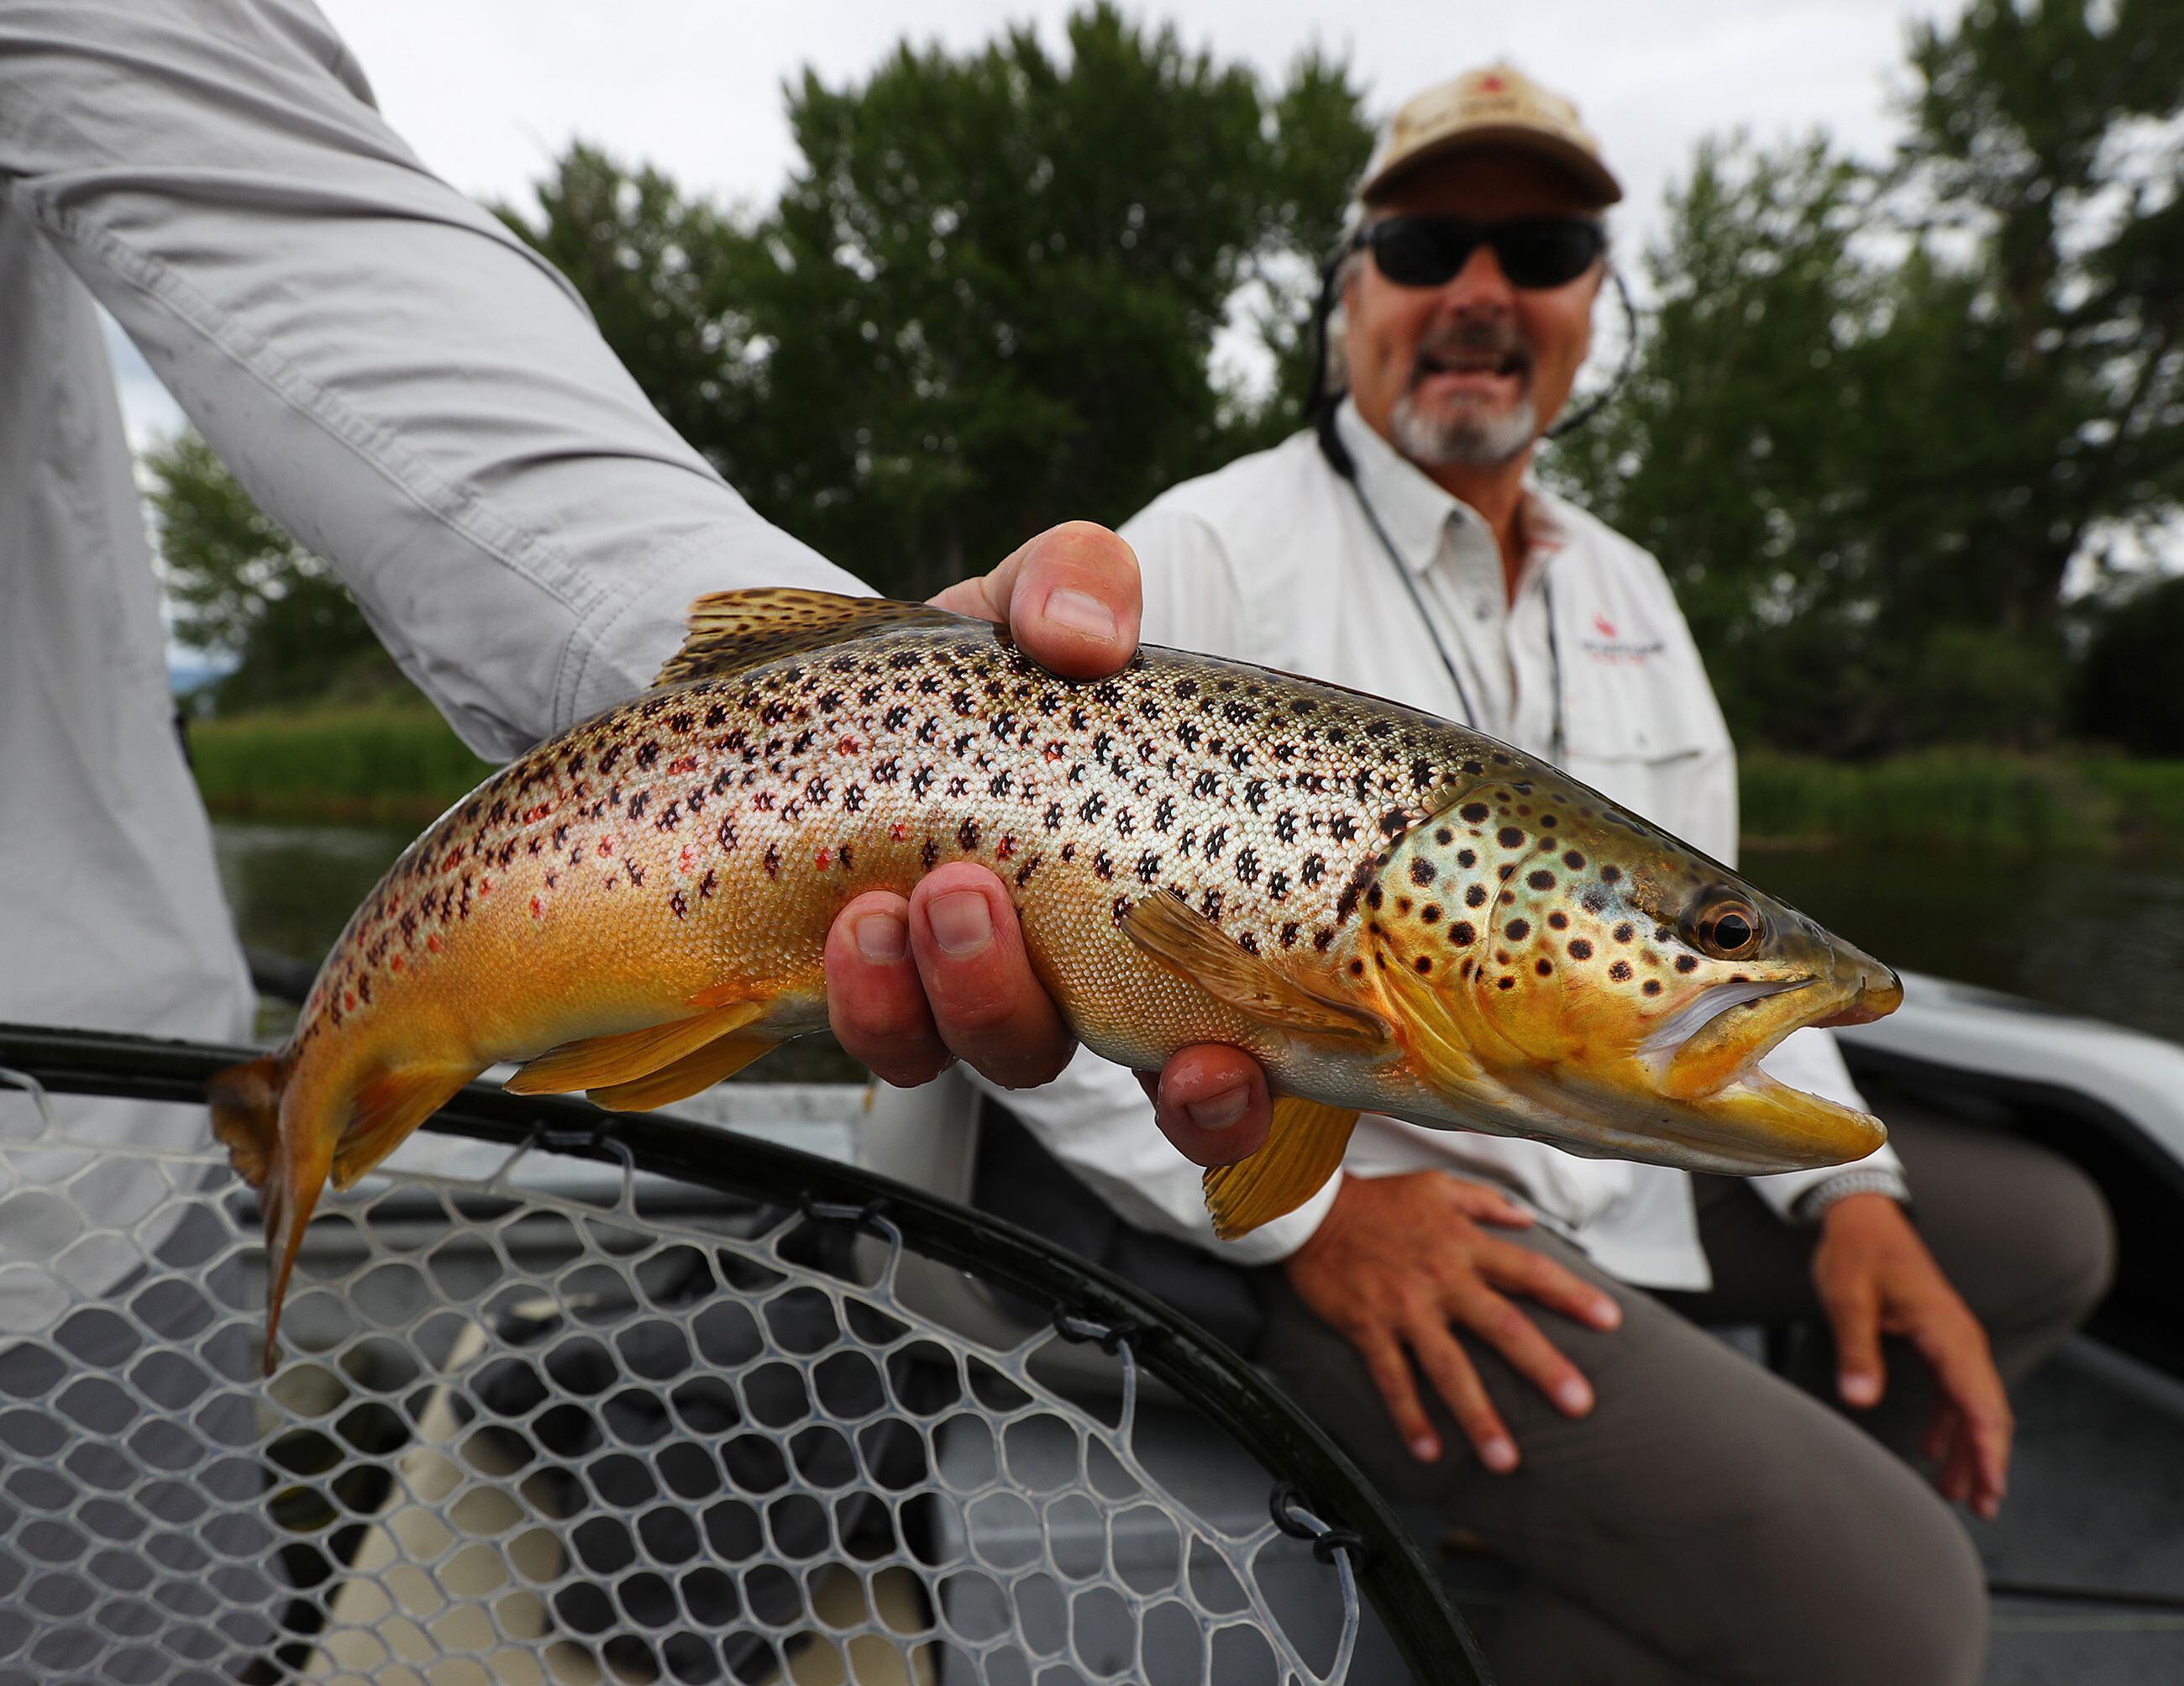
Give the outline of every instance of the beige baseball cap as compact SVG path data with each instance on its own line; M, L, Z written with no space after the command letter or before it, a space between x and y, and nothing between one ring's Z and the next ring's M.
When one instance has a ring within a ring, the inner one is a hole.
M1503 62L1462 75L1416 94L1400 106L1379 135L1357 194L1359 204L1368 204L1398 176L1461 149L1492 145L1532 151L1562 165L1600 208L1614 204L1624 196L1621 186L1603 163L1596 137L1581 125L1575 105Z

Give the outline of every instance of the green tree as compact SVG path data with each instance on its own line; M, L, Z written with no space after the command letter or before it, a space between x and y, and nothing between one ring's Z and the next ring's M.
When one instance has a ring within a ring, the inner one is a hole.
M802 160L772 209L741 221L686 197L652 171L625 171L590 149L573 149L540 189L538 214L502 213L574 281L657 405L762 512L884 589L916 596L994 561L1038 529L1071 515L1118 522L1164 488L1286 430L1306 353L1295 327L1368 135L1344 69L1307 57L1278 90L1101 5L1070 19L1067 55L1050 55L1028 29L961 57L902 45L865 82L833 89L810 73L788 91L788 116ZM1213 371L1214 335L1240 299L1277 364L1271 398L1226 390Z
M214 707L222 712L301 701L366 699L403 690L407 683L381 647L345 588L255 505L200 437L187 431L151 448L143 463L176 634L186 645L234 660L235 667L214 686Z
M1561 452L1557 468L1607 516L1656 550L1676 581L1739 730L1790 747L1857 754L1942 740L2036 745L2064 724L2064 607L2074 562L2099 564L2109 545L2174 518L2184 494L2184 223L2173 150L2156 143L2184 118L2184 11L2124 3L2103 14L2077 0L2020 7L1983 0L1954 25L1914 32L1911 137L1889 170L1863 170L1817 142L1763 152L1741 142L1705 148L1645 265L1656 302L1636 375L1601 425Z

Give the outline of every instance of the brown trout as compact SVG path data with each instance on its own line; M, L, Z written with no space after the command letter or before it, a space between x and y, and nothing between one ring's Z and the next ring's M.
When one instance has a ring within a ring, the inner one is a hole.
M838 908L870 887L902 890L945 861L978 861L1010 885L1032 963L1082 1041L1108 1059L1151 1070L1189 1043L1229 1042L1257 1057L1279 1098L1267 1147L1206 1180L1216 1229L1238 1235L1301 1203L1334 1170L1358 1113L1540 1139L1575 1152L1719 1171L1766 1172L1859 1159L1885 1139L1877 1120L1773 1082L1755 1062L1795 1028L1875 1019L1901 1000L1890 970L1600 795L1479 734L1359 693L1241 664L1148 647L1111 679L1071 683L1038 668L995 626L923 606L765 589L713 595L693 606L690 638L649 692L536 747L466 796L405 851L348 924L285 1047L214 1080L215 1130L262 1198L273 1270L267 1355L304 1225L324 1185L351 1186L465 1083L499 1061L523 1063L507 1086L524 1094L582 1091L610 1109L656 1108L720 1081L781 1041L825 1025L823 940Z

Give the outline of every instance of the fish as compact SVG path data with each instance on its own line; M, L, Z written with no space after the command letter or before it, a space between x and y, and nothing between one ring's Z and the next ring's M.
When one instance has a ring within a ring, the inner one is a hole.
M687 640L648 691L531 749L464 797L406 850L348 922L281 1048L220 1074L208 1088L216 1135L260 1198L270 1257L267 1365L305 1225L325 1186L350 1187L469 1080L505 1062L518 1094L583 1092L609 1110L671 1106L827 1021L822 954L830 922L852 896L966 860L992 868L1012 895L1031 963L1081 1042L1112 1061L1153 1070L1188 1044L1228 1042L1257 1058L1277 1100L1266 1146L1205 1179L1215 1231L1238 1236L1301 1203L1334 1172L1360 1113L1547 1142L1574 1153L1749 1175L1858 1160L1886 1139L1878 1119L1771 1080L1757 1062L1795 1029L1875 1019L1901 1002L1892 971L1720 864L1552 767L1467 728L1346 688L1234 662L1147 645L1112 678L1072 682L1039 667L995 625L928 606L782 589L712 594L691 606Z

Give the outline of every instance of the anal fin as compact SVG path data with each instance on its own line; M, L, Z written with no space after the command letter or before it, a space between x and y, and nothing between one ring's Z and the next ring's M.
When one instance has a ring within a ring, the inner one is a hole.
M648 1111L681 1101L726 1080L776 1047L772 1041L730 1036L722 1037L644 1077L623 1083L590 1088L588 1097L599 1107L619 1111Z
M1273 1121L1266 1143L1258 1152L1235 1164L1206 1170L1204 1179L1205 1198L1217 1237L1233 1240L1298 1208L1314 1195L1340 1168L1359 1113L1291 1096L1273 1101Z
M440 1066L411 1066L384 1071L361 1085L353 1099L351 1119L336 1144L331 1174L336 1189L347 1189L393 1151L395 1147L476 1075L476 1070Z
M1211 920L1196 913L1173 894L1160 893L1137 902L1122 919L1123 934L1134 944L1212 997L1272 1027L1286 1031L1375 1045L1389 1036L1387 1023L1372 1011L1313 991L1272 960L1248 952Z
M703 1010L693 1016L621 1033L582 1039L557 1047L529 1062L504 1086L510 1092L525 1095L608 1090L630 1085L669 1068L755 1020L765 1012L767 1003L744 999Z

